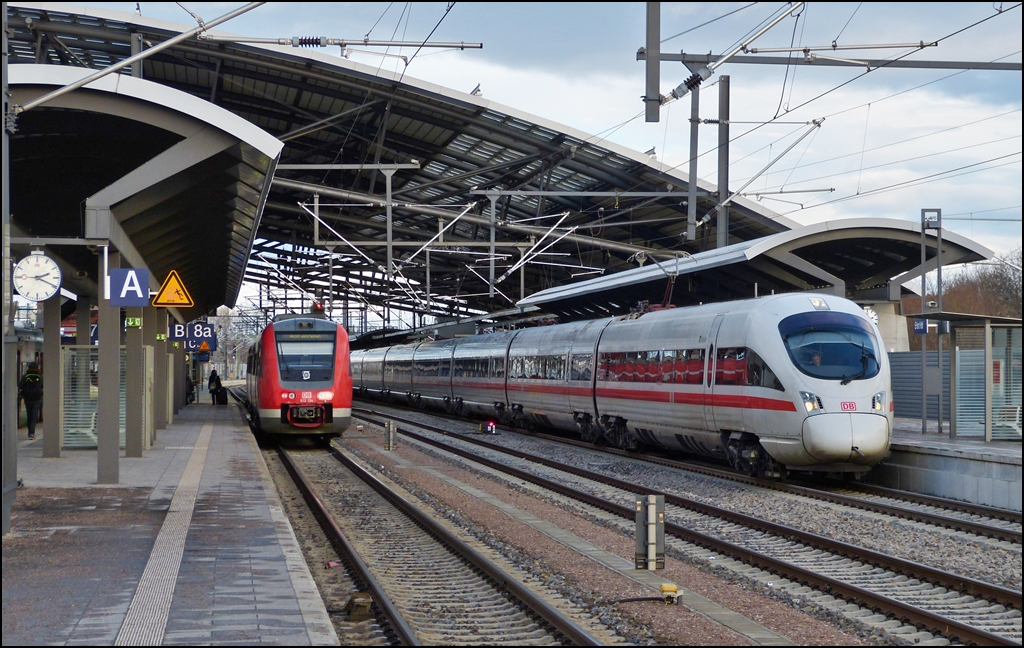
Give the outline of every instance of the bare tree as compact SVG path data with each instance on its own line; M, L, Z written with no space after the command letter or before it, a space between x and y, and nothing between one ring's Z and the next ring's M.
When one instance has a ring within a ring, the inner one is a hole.
M1019 247L1005 255L998 256L988 263L971 265L948 281L944 287L943 294L944 310L967 313L1018 318L1022 318L1022 276L1021 271L1022 249Z
M973 264L943 278L943 310L949 312L1017 318L1022 318L1022 275L1021 271L1022 249L1018 248L1006 254L995 257L990 262ZM918 313L921 309L921 298L917 296L903 298L903 313ZM919 350L922 336L913 334L913 323L908 321L911 350ZM928 281L926 301L937 300L935 283ZM931 350L935 348L935 334L929 332L926 343ZM944 349L948 344L950 339L944 338Z

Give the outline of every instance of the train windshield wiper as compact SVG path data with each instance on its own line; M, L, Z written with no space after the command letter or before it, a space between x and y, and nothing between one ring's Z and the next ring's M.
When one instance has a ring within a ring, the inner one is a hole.
M844 386L851 382L864 376L867 372L869 359L876 359L874 355L870 352L861 344L861 359L862 367L861 371L854 375L843 379L840 384Z
M284 353L284 349L281 342L277 342L277 346L278 358L283 378L286 372L288 378L291 378L292 369L288 360L288 356Z

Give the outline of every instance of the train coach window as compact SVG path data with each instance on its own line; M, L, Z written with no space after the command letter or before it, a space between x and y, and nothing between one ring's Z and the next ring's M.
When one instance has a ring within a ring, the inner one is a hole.
M576 354L571 356L570 375L570 380L577 381L590 381L592 377L592 368L593 354Z
M675 372L679 351L677 350L663 350L660 365L660 382L665 383L671 383L675 381Z
M430 358L432 359L418 359L414 361L414 371L416 376L429 377L434 377L438 375L439 363L437 359Z
M693 349L691 350L680 350L676 351L675 371L675 382L678 384L686 384L697 385L702 384L703 371L704 367L704 349Z
M520 357L510 357L509 362L508 377L512 379L520 379L524 377L524 358Z
M566 375L566 357L560 355L556 356L545 356L545 367L544 378L551 380L564 380Z
M715 385L747 385L747 348L719 348L717 354L717 360L715 372Z
M779 330L791 359L796 367L802 372L816 378L839 380L844 382L875 377L879 371L878 349L872 329L866 320L847 313L817 311L789 316L779 323Z
M756 386L765 387L780 391L785 391L784 387L776 375L758 354L752 350L748 349L747 354L748 365L747 384L751 386Z
M645 356L643 363L644 371L642 381L649 383L656 383L660 382L661 376L661 351L648 351L642 354Z
M490 375L495 378L503 378L505 375L505 357L493 357L490 359L491 365L491 371Z
M626 379L622 377L623 368L625 363L626 354L622 352L612 352L610 353L601 353L599 356L599 366L597 379L603 381L621 381Z

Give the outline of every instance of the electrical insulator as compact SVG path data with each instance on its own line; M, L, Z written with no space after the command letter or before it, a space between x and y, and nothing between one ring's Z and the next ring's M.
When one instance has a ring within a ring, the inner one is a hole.
M292 37L292 46L297 47L327 47L327 37Z

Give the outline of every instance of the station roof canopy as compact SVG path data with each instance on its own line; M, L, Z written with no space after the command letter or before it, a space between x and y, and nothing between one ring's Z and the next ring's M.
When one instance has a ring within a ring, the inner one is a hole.
M627 312L641 301L682 306L747 298L778 292L817 291L840 295L865 304L900 300L902 284L921 276L921 225L895 219L845 219L803 227L715 250L655 263L609 276L539 292L519 302L521 307L535 307L568 320L599 317ZM942 233L942 261L944 265L971 262L991 258L992 251L951 231ZM924 271L936 269L938 240L935 230L926 230Z
M526 294L574 280L582 272L616 272L634 266L637 258L671 258L679 252L696 254L716 245L715 220L700 228L696 240L684 240L688 176L652 157L471 94L445 88L313 50L192 38L150 56L141 62L141 79L202 101L209 109L228 112L283 143L278 169L250 162L243 147L224 152L212 166L233 181L195 178L208 194L182 193L150 206L147 232L126 232L145 259L155 254L153 265L204 263L212 273L225 273L204 297L203 306L234 305L240 282L235 275L239 252L250 256L244 279L270 286L317 292L334 291L334 298L462 317L508 308L523 295L509 267L536 243L556 243L522 267ZM70 234L81 219L80 202L111 182L180 145L181 134L135 119L133 114L81 116L75 105L51 105L23 113L12 145L15 223L28 235ZM11 69L25 65L23 78L48 67L99 70L130 57L133 37L150 48L190 28L126 13L48 3L7 3ZM795 224L742 197L730 205L729 243L744 243L789 230ZM186 245L175 237L179 260L145 245L161 246L160 227L173 228L171 214L194 213L187 225L204 234L215 228L217 243ZM393 172L392 254L400 273L391 281L385 274L387 256L386 177L376 164L413 165ZM495 199L497 276L507 275L491 298L487 291L491 201L482 191L508 191ZM716 205L715 187L698 183L698 219ZM261 215L248 207L260 200L260 181L248 173L273 175ZM410 256L465 211L430 249L429 298L426 253ZM313 195L318 195L321 245L314 244ZM247 220L259 218L250 250L245 244ZM347 165L334 171L298 165ZM96 262L84 258L73 263L87 270ZM200 284L182 275L189 288ZM111 78L126 79L130 68ZM327 244L336 253L328 263ZM549 231L565 215L559 230Z

